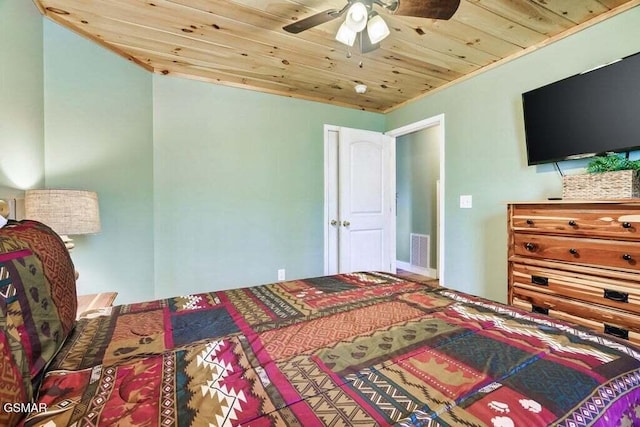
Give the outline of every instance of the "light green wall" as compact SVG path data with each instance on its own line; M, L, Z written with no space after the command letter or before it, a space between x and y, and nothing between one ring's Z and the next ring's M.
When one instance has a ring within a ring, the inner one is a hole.
M396 151L396 191L397 197L396 246L397 260L410 263L410 233L426 234L430 236L430 268L437 268L436 246L437 240L437 181L439 177L439 154L438 127L434 126L423 130L406 135L397 138Z
M79 272L78 293L117 291L119 304L153 298L153 165L152 74L46 19L44 23L45 117L45 164L46 184L47 188L70 188L97 191L99 198L102 230L99 234L86 236L72 236L77 244L71 256Z
M561 195L561 179L551 166L527 167L520 95L524 92L624 56L640 51L640 6L631 10L525 56L410 104L386 115L386 126L388 130L440 114L445 113L445 183L446 187L445 212L445 285L494 299L506 301L507 263L506 201L542 199ZM459 209L459 197L462 193L473 195L473 209Z
M412 212L411 208L412 204L411 194L411 144L407 143L396 145L396 260L406 262L410 262L410 241L409 236L411 232L412 224ZM397 142L402 138L400 137Z
M381 115L306 101L164 76L154 76L154 147L156 296L161 297L189 291L203 291L276 281L278 268L286 269L288 279L323 275L323 125L328 124L382 130L385 118Z
M44 182L43 97L43 64L42 17L31 1L0 0L0 197L23 196L23 189L40 187Z
M286 268L288 278L318 275L323 273L323 127L325 123L377 130L384 128L383 115L151 74L95 44L47 20L40 17L31 2L26 9L40 25L40 74L44 69L44 81L34 93L40 96L40 139L40 180L33 187L90 189L99 193L103 232L89 236L75 236L76 248L72 255L79 273L78 292L118 291L118 304L155 297L274 281L277 269Z

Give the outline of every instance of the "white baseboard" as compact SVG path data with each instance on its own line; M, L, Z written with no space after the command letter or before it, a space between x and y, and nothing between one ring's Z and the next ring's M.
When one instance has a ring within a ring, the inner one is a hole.
M437 270L432 268L424 268L412 265L407 262L396 260L396 268L411 272L417 274L423 275L429 277L437 278Z

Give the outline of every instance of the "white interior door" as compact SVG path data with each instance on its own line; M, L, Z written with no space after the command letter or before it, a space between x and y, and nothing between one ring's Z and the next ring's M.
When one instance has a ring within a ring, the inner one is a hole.
M325 232L326 252L325 269L328 274L362 271L394 271L395 249L395 206L394 199L395 178L392 174L392 165L395 161L394 138L377 132L340 127L336 128L331 127L325 135L326 146L325 173L332 175L327 178L327 208L325 212L326 228Z

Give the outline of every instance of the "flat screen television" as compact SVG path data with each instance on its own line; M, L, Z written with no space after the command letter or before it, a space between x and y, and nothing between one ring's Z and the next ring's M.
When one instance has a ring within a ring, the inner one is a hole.
M533 165L602 154L608 152L619 152L632 151L640 148L640 52L616 62L527 92L522 95L528 164Z

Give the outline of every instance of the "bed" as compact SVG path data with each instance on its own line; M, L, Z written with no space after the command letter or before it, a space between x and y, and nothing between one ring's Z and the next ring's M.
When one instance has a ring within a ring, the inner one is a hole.
M640 350L627 343L580 327L453 290L412 281L388 273L366 272L320 277L122 305L86 314L75 321L75 286L72 260L55 234L43 224L25 221L11 223L0 230L0 306L3 316L0 343L2 362L0 425L37 426L353 426L588 426L631 426L640 424Z

